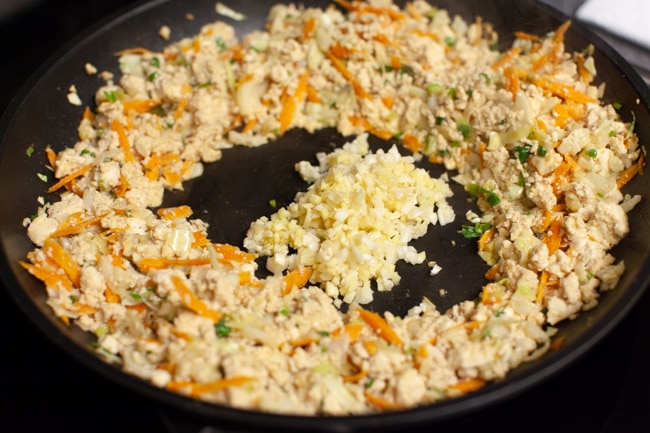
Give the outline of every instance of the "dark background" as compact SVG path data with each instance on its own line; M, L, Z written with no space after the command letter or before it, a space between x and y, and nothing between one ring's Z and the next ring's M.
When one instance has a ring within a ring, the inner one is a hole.
M0 324L5 336L0 351L0 433L78 432L136 432L199 431L200 426L175 418L154 402L106 380L77 362L45 338L18 309L4 289L0 289ZM650 327L646 321L650 314L650 291L645 295L627 318L600 344L571 366L541 385L485 411L447 425L428 427L426 431L461 432L471 431L528 432L570 432L635 433L650 432ZM2 112L23 83L58 49L88 27L134 2L130 0L40 0L0 19L0 112ZM580 1L544 0L572 13ZM218 430L206 429L204 433Z

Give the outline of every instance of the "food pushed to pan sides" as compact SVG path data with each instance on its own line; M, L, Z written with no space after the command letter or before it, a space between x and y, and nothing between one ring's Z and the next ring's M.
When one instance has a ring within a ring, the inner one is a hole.
M107 81L95 94L96 107L84 109L75 145L59 151L47 148L48 163L58 180L46 191L53 194L24 225L35 246L22 266L45 285L49 304L58 317L96 335L96 350L125 371L162 388L210 402L251 410L306 415L350 415L406 409L464 395L559 346L555 325L597 305L600 291L614 289L625 267L608 251L629 233L627 214L641 198L624 194L624 185L643 170L642 150L632 124L620 120L618 105L601 103L605 85L592 84L597 73L591 46L578 53L565 52L564 39L570 21L542 36L520 31L508 51L497 50L498 35L479 16L470 22L421 0L399 7L387 0L337 1L324 9L279 3L269 11L266 27L236 39L234 26L222 21L205 24L197 35L171 43L160 53L136 46L119 53L120 78L104 75ZM253 222L241 247L210 238L207 222L195 217L190 206L161 207L165 189L182 189L183 182L202 175L204 162L217 164L223 153L236 146L269 146L292 127L312 132L333 126L350 141L342 148L317 155L317 166L303 160L295 169L311 185L289 205ZM394 263L430 263L432 280L439 271L434 251L419 251L408 244L438 224L456 224L463 236L477 240L478 253L489 267L478 296L440 312L428 298L418 299L404 317L369 308L374 289L404 291ZM481 212L458 217L446 200L452 195L448 182L458 182L476 201ZM367 134L400 141L405 157L394 148L372 152L368 147ZM448 172L437 180L414 163L425 161L443 165ZM264 260L269 275L262 278L257 265ZM246 18L222 5L229 17Z

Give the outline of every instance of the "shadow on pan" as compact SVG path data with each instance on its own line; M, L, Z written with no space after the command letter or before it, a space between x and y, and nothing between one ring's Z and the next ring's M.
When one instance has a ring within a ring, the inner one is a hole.
M35 174L43 171L47 144L58 150L74 144L81 109L68 104L65 96L71 83L76 85L85 105L92 105L94 92L102 82L83 73L83 65L88 61L100 69L118 73L115 52L139 45L160 51L165 43L156 34L163 24L171 26L174 40L198 32L202 19L186 20L187 12L215 21L213 0L194 1L173 0L144 3L103 21L71 42L35 73L10 106L0 122L1 143L0 166L0 236L3 257L0 266L3 282L19 306L47 337L80 362L107 378L157 401L169 409L202 422L255 429L264 428L318 431L368 431L446 422L514 396L553 375L589 350L619 322L647 287L650 250L649 203L644 199L630 215L631 234L612 251L617 258L625 259L627 269L616 290L604 294L597 309L581 314L576 320L561 324L559 333L566 338L565 346L511 372L508 377L465 397L407 411L366 416L310 418L250 412L204 403L159 389L127 374L99 359L88 346L93 337L74 327L65 327L45 303L46 299L42 286L16 264L32 247L21 222L37 208L36 197L44 196L45 186ZM292 169L295 162L305 159L312 160L317 151L328 151L347 140L335 131L327 128L314 134L292 130L272 144L255 149L237 148L224 152L223 160L207 166L204 177L186 183L184 191L166 194L165 205L189 204L200 218L208 220L212 241L241 244L249 222L272 211L267 204L273 198L282 207L307 186ZM454 224L430 230L429 234L414 244L440 263L444 271L432 280L425 266L402 266L403 281L394 291L378 295L370 308L403 314L426 294L442 311L461 300L475 298L484 282L485 264L477 257L475 242L466 240L458 233L464 211L474 207L462 189L452 183L455 195L451 202L459 216ZM596 63L599 81L606 83L605 102L621 103L624 120L636 119L636 129L642 144L650 142L649 90L633 69L617 54L586 29L575 23L566 35L567 51L582 50L590 44L597 46ZM451 1L431 2L471 21L477 16L492 23L501 36L500 47L505 50L513 40L513 32L519 30L540 34L552 31L567 18L534 1ZM240 36L262 26L269 8L275 1L232 1L227 4L249 16L244 22L232 22ZM638 176L625 188L627 193L648 195L648 176ZM305 6L327 7L327 1L304 1ZM372 146L387 148L391 143L372 138ZM439 175L442 168L427 165L432 174ZM25 155L30 144L37 150L30 158ZM441 297L438 290L445 289L449 295Z

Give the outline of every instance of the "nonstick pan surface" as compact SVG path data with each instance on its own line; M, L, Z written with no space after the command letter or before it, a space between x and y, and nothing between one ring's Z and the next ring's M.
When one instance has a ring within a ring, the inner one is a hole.
M630 216L631 233L612 253L626 261L627 271L616 290L604 295L598 308L560 326L560 334L567 339L563 348L515 370L505 379L466 397L399 413L343 418L307 418L254 413L202 403L158 389L124 373L95 356L89 346L92 337L71 326L66 328L46 305L43 287L16 264L32 248L21 221L36 210L36 197L44 196L46 187L35 174L45 171L44 147L48 144L58 150L74 144L81 110L67 103L65 96L70 85L75 84L85 104L91 105L95 89L100 85L97 77L88 77L82 69L86 61L117 74L117 61L113 53L129 47L142 46L157 50L166 45L157 34L161 25L169 25L174 40L196 33L202 24L219 18L214 11L214 1L166 1L145 3L97 26L69 45L36 73L7 110L1 121L2 146L0 156L0 236L3 255L1 266L2 278L9 292L29 318L53 341L82 363L113 381L180 411L209 420L233 422L242 426L332 431L366 430L438 422L467 414L513 396L553 375L598 343L629 310L647 286L650 234L647 227L648 205L644 200ZM240 244L249 222L268 211L268 199L276 199L279 205L287 204L297 191L305 187L292 171L293 162L303 159L312 159L317 151L330 149L332 144L342 144L346 139L330 129L312 135L294 129L276 143L257 149L236 149L226 152L222 161L206 167L205 176L186 184L184 191L167 195L165 205L190 204L198 216L207 220L212 228L211 236L214 241ZM418 285L422 290L395 290L378 297L371 307L378 311L389 310L401 315L426 293L443 310L462 299L474 299L482 285L485 266L476 254L474 242L466 240L458 233L459 226L433 229L416 247L430 250L443 267L454 271L439 274L434 287ZM634 112L638 133L644 145L650 137L649 97L647 88L636 74L622 59L588 31L574 23L566 37L568 50L580 50L592 42L598 49L597 59L598 79L607 83L605 101L622 103L624 119L630 121ZM476 14L493 23L501 36L502 49L509 45L516 30L542 34L555 29L565 18L534 2L508 1L431 2L471 20ZM233 1L226 3L247 15L248 19L235 25L240 36L262 26L272 1ZM426 268L404 267L402 286L411 286L427 276ZM645 176L635 178L626 188L626 193L647 195L648 181ZM453 205L460 216L470 206L465 193L456 187ZM439 288L445 288L450 295L440 299L435 296ZM24 151L32 144L37 151L29 158ZM440 167L427 167L435 176L441 173ZM310 1L303 4L325 6L327 2ZM374 140L373 145L385 147L391 143ZM189 11L196 17L192 22L184 18ZM248 176L240 176L244 165Z

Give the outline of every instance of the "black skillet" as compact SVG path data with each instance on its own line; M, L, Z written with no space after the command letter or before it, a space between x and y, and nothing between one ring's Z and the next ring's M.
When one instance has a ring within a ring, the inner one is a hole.
M643 200L630 216L631 233L612 253L626 262L627 270L616 290L603 295L599 307L560 327L560 334L567 340L563 347L513 371L505 380L489 385L466 397L416 409L388 414L335 418L308 418L258 413L203 403L161 390L101 361L90 348L91 336L73 327L63 326L46 305L43 287L16 264L32 248L21 222L37 209L36 197L45 195L46 185L36 175L45 172L44 146L60 149L74 144L81 108L68 104L65 96L70 85L75 84L84 103L92 106L92 96L101 81L84 73L83 66L86 62L118 74L114 52L137 45L159 51L165 44L156 33L163 24L171 27L173 40L196 33L202 23L220 18L235 24L239 36L263 26L265 15L275 0L225 2L248 17L246 21L236 23L215 14L213 0L188 1L174 0L144 3L93 28L66 47L32 77L2 117L0 125L2 136L0 163L0 239L2 246L1 277L11 296L43 333L77 360L103 376L173 410L215 425L222 422L250 429L279 429L311 431L348 431L377 430L438 423L466 415L509 398L559 372L599 342L630 309L649 283L650 233L646 223L650 206ZM346 139L330 129L311 135L295 129L271 145L256 149L236 149L226 152L221 162L207 166L205 176L185 184L185 191L167 194L165 205L190 204L198 217L208 220L212 241L241 244L248 223L262 214L270 214L270 198L285 206L304 185L291 169L295 161L314 158L315 153L343 143ZM435 229L414 244L440 263L444 271L433 280L424 266L400 266L403 282L390 293L380 294L370 308L402 314L425 294L443 310L462 299L475 299L483 282L484 264L477 258L475 245L458 234L464 211L472 206L463 190L456 187L452 203L459 217L454 225ZM575 23L565 37L569 50L581 50L591 43L597 47L596 62L599 80L606 82L605 101L622 103L621 115L627 120L636 119L636 130L644 144L650 139L649 90L631 67L592 33ZM433 2L471 21L477 14L493 24L501 36L501 48L507 48L516 29L541 34L554 30L566 18L532 1L450 1ZM625 187L625 193L648 194L648 176L638 177ZM372 140L373 147L387 147L392 143ZM327 1L305 1L307 5L327 6ZM435 175L442 173L440 167L426 166ZM25 151L33 144L35 153L29 158ZM189 11L197 18L191 21L184 18ZM439 289L446 289L447 296L439 297Z

